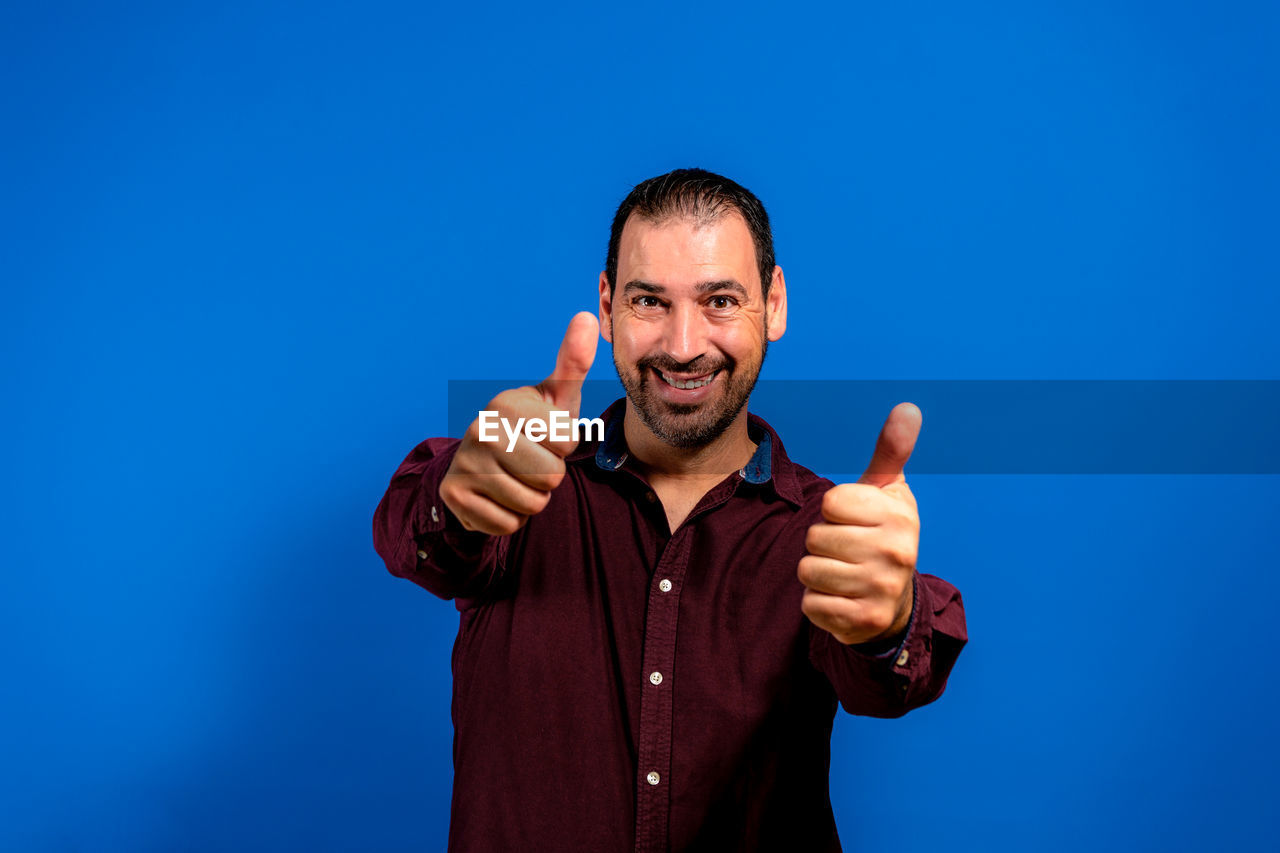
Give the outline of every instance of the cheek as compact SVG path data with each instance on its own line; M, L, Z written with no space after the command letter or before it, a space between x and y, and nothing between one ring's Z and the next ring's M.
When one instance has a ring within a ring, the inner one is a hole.
M660 345L661 337L660 331L653 324L633 321L615 322L613 335L615 352L629 361L651 353Z
M713 339L723 351L740 361L749 361L759 357L765 338L765 330L757 317L742 323L736 323L731 327L727 327Z

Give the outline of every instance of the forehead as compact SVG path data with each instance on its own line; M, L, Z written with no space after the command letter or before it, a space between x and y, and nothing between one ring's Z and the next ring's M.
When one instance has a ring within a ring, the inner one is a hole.
M675 217L658 223L633 215L627 221L620 237L618 263L618 281L623 284L629 281L642 280L674 288L712 279L734 279L758 296L760 286L753 241L745 220L735 210L711 222L701 223L689 218Z

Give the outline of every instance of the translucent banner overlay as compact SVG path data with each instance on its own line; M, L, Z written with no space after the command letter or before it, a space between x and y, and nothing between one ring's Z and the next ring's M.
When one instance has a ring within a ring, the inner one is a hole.
M773 425L792 459L822 474L861 474L868 462L877 436L890 410L900 401L914 402L924 413L923 429L906 470L909 474L1280 474L1280 380L761 380L747 408ZM515 380L449 380L448 385L448 435L461 436L487 403L502 390L534 383ZM581 416L594 418L625 392L616 380L589 380L583 386Z

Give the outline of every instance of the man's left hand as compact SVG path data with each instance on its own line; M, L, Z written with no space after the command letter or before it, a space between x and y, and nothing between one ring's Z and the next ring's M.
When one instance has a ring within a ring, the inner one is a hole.
M880 434L870 464L857 483L836 485L824 495L821 508L824 521L810 526L806 539L807 555L800 560L796 574L806 588L801 609L813 624L828 631L843 644L856 644L898 636L907 628L913 604L913 578L916 566L920 525L916 501L902 471L912 452L922 424L922 412L912 403L900 403L891 411Z

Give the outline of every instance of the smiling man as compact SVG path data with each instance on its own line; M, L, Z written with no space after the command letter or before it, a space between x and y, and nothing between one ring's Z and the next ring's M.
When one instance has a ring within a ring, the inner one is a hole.
M578 417L582 386L603 333L627 394L603 413L604 435L580 442L566 435L514 434L511 443L482 440L478 417L462 439L427 439L401 463L374 515L374 545L391 572L457 603L461 618L454 653L454 783L449 847L456 850L840 850L828 792L830 733L838 703L850 713L893 718L937 698L967 637L961 594L942 579L916 571L919 513L903 472L922 422L918 408L902 403L890 413L860 482L837 486L788 459L779 435L746 408L768 347L786 331L787 291L782 269L775 264L768 218L757 197L731 180L702 170L678 170L635 186L616 212L599 289L599 318L583 313L571 321L551 376L539 385L503 391L485 410L513 423Z

